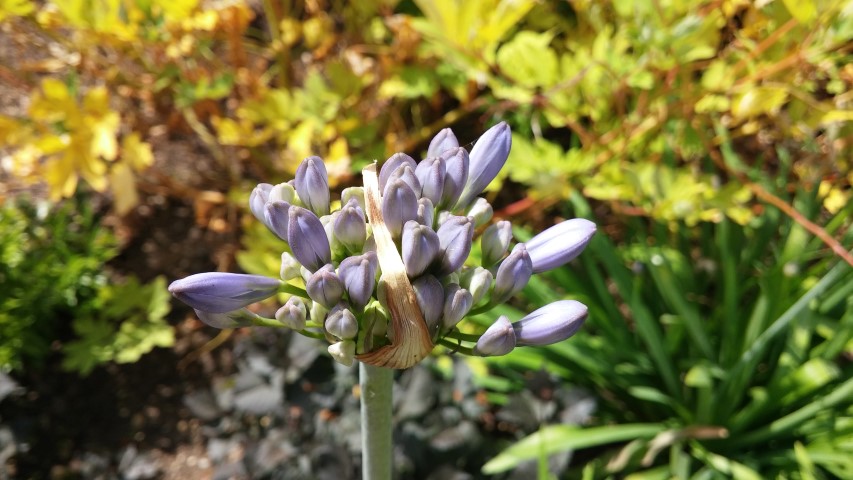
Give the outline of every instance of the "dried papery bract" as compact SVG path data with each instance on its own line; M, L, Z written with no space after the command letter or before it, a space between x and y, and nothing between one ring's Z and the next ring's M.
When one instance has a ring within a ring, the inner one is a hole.
M391 317L391 343L369 353L357 355L358 360L370 365L400 369L408 368L418 363L432 351L433 345L425 321L418 305L416 296L406 273L405 267L395 245L392 237L385 225L381 210L382 201L375 164L371 164L362 170L365 191L367 214L376 243L376 249L383 280L386 284L388 291L386 307Z

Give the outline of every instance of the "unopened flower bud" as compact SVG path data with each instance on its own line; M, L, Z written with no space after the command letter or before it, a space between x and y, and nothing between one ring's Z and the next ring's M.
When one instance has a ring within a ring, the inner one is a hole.
M407 221L403 229L401 246L402 252L402 259L406 269L407 274L410 278L414 278L422 274L432 263L438 255L440 246L438 235L430 228L415 221Z
M344 189L341 193L341 204L346 205L353 199L355 199L362 211L366 210L364 187L349 187Z
M455 216L449 211L443 210L438 212L436 224L435 227L440 228L446 221Z
M481 237L482 263L484 267L489 268L496 264L503 258L507 251L512 238L512 224L508 221L503 220L495 223L486 228Z
M264 206L268 200L270 192L273 187L271 184L265 183L260 183L252 191L249 198L249 207L254 216L260 221L266 225Z
M355 198L351 198L348 203L343 206L334 222L334 237L351 252L360 252L363 248L367 233L365 214Z
M408 155L404 153L395 153L385 161L381 168L378 177L380 192L384 192L386 188L389 179L394 171L401 166L407 165L414 169L416 168L416 162Z
M527 251L524 244L518 244L513 249L509 256L501 262L495 277L495 285L491 300L494 303L500 303L505 301L520 291L525 287L533 273L533 264Z
M516 337L514 329L506 316L500 316L486 331L478 340L474 349L474 354L481 356L500 356L505 355L514 349L516 345Z
M452 209L457 202L467 182L469 173L469 154L464 148L458 147L447 150L440 155L444 161L446 174L445 175L441 201L436 204L436 208L443 208Z
M272 232L276 234L282 240L287 241L287 229L289 221L288 212L291 204L281 201L271 200L266 203L264 208L265 218L264 222Z
M323 226L318 217L310 211L296 206L292 206L289 210L288 241L294 257L304 266L313 272L331 261L331 254L330 245Z
M472 294L472 303L475 305L481 301L489 292L494 276L489 270L482 267L476 267L466 272L462 279L462 285Z
M417 298L418 303L429 331L433 335L438 329L443 309L444 299L444 291L440 282L433 275L423 275L412 283L412 286Z
M440 274L445 275L450 273L460 268L464 263L470 252L474 229L473 221L469 217L452 216L439 227L437 233L440 244Z
M430 228L434 227L433 226L434 207L432 202L426 198L420 198L418 201L418 205L417 216L416 220L417 222Z
M294 180L296 192L304 205L318 216L323 216L329 214L330 204L330 195L327 171L321 158L316 156L312 156L303 160L303 161L297 169Z
M324 326L327 332L336 337L343 340L357 338L359 326L358 322L354 314L342 303L330 311L325 321Z
M386 185L386 189L397 179L401 180L407 184L415 194L419 198L422 189L421 185L415 173L415 169L408 165L404 165L397 168L390 176Z
M342 211L338 210L328 215L318 218L323 226L332 255L334 258L335 253L340 250L341 245L334 233L334 225L336 220Z
M281 256L281 260L280 275L281 279L287 281L301 276L300 271L302 267L300 263L288 252L283 252Z
M275 186L269 191L268 201L282 201L293 205L297 195L294 187L288 183L281 183Z
M342 261L338 269L338 274L342 281L349 297L350 303L358 309L364 308L370 300L374 288L376 272L378 267L378 260L375 252L368 252L358 256L348 257Z
M518 346L541 346L553 344L564 340L575 334L582 326L588 315L588 308L581 303L573 300L562 300L544 306L529 314L513 325Z
M478 228L490 221L493 215L493 208L487 200L483 198L477 198L467 211L466 215L474 219L475 228Z
M243 308L238 310L222 313L213 313L195 309L195 313L202 322L212 327L221 329L246 327L254 325L254 320L261 317Z
M445 171L444 161L439 157L430 157L419 163L415 171L416 175L421 187L421 197L429 199L434 205L441 201L444 183Z
M387 333L389 318L379 302L373 301L367 306L363 315L364 323L368 336L383 337Z
M307 310L303 301L298 297L293 296L282 307L278 309L275 315L275 318L284 325L291 329L299 331L305 329L307 314Z
M338 342L331 345L327 349L329 353L336 362L348 367L352 366L355 357L356 343L352 340L346 340L344 341Z
M313 273L306 284L306 291L311 299L327 308L331 308L341 300L344 292L344 287L342 281L335 272L333 265L327 264Z
M404 224L410 220L417 220L418 199L414 191L402 179L396 179L389 182L385 190L385 194L382 198L382 211L386 226L393 237L399 238Z
M595 224L587 219L575 218L560 223L538 234L526 244L529 253L532 261L534 273L544 272L564 265L579 255L590 241L596 230Z
M300 274L303 280L306 284L313 274L314 273L302 265L300 268Z
M319 325L321 325L330 310L320 304L320 303L312 301L309 310L309 317L311 320Z
M442 327L446 330L450 330L458 324L470 310L473 305L473 298L470 292L456 284L451 284L445 288L445 300L443 308Z
M281 284L281 280L258 275L212 272L192 275L171 283L168 289L171 294L194 309L212 313L222 313L231 312L274 295L278 290Z
M465 188L456 205L461 208L465 207L491 183L506 162L511 148L511 134L509 126L503 121L488 130L477 140L470 154L469 173Z
M444 128L432 139L429 145L427 153L427 157L435 157L450 149L459 147L457 138L450 128Z

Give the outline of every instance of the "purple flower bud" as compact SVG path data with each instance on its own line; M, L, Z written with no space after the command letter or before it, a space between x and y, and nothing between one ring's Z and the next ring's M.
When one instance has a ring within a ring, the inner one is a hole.
M418 201L417 196L413 190L402 179L396 179L388 183L385 194L382 198L382 211L386 226L394 238L399 238L403 226L406 222L417 218Z
M516 335L512 325L509 321L506 316L500 316L486 331L478 340L474 349L474 354L481 356L501 356L506 354L513 350L516 345Z
M488 270L482 267L477 267L467 270L462 277L462 285L472 294L472 301L474 305L480 302L488 293L491 288L491 285L494 278L493 274Z
M485 198L477 198L467 211L466 215L474 219L475 228L478 228L490 221L493 215L493 208Z
M281 279L287 281L301 276L300 275L301 266L297 260L288 252L283 252L281 256L281 260L280 275Z
M450 128L444 128L432 139L429 145L427 153L427 157L435 157L440 155L448 149L459 147L458 140Z
M562 341L572 336L580 329L588 315L588 308L581 303L573 300L562 300L547 305L536 310L512 325L519 346L541 346L548 345Z
M296 190L302 203L309 209L319 216L327 215L329 213L330 201L330 195L327 171L321 158L316 156L312 156L303 160L303 161L297 169L294 181Z
M256 218L263 223L266 224L264 207L269 198L270 191L274 187L270 184L266 183L260 183L252 191L249 198L249 206L251 211Z
M331 254L330 245L323 226L318 217L310 211L296 206L292 206L289 210L288 241L294 256L302 265L312 272L331 262Z
M450 284L445 289L445 300L443 308L442 328L449 330L456 326L469 311L473 305L473 298L471 293L457 284Z
M299 331L304 329L306 324L307 311L304 302L298 297L291 297L282 307L277 310L275 317L281 323L289 328Z
M416 167L416 162L408 155L404 153L396 153L389 157L381 167L378 179L379 181L380 192L385 192L388 181L394 171L401 166L408 165L414 170Z
M509 299L511 296L520 291L525 287L533 273L533 264L527 251L524 244L517 244L513 249L512 253L505 259L501 263L496 274L494 291L492 295L491 301L495 303L501 303Z
M213 272L192 275L174 282L167 288L173 296L195 309L211 313L222 313L231 312L274 295L282 283L280 280L258 275Z
M440 246L438 235L429 227L420 224L415 221L407 221L403 229L401 246L402 252L402 259L406 269L407 274L410 278L414 278L422 274L432 263L438 255Z
M294 203L297 194L293 186L287 183L281 183L274 186L269 192L267 201L282 201L290 204Z
M478 195L483 191L496 176L507 160L511 146L511 134L509 126L503 121L488 130L478 139L471 152L468 178L465 188L456 206L464 208Z
M463 148L460 147L447 150L440 156L444 161L446 171L445 175L441 201L435 206L440 207L452 208L457 202L464 189L468 179L469 173L469 157L468 152Z
M331 357L338 363L348 367L352 366L355 357L356 345L354 340L344 340L330 345L327 349Z
M533 264L533 272L538 273L550 270L564 265L579 255L589 242L596 230L596 225L590 221L579 217L562 222L538 234L526 244L527 249Z
M242 309L223 313L213 313L195 309L195 313L202 322L212 327L221 329L246 327L254 325L254 320L261 317L242 307Z
M327 264L315 272L313 274L306 283L306 291L311 299L327 308L331 308L337 304L342 298L344 291L344 287L343 283L334 270L333 265Z
M440 274L445 275L455 271L462 266L470 253L474 230L473 222L469 217L451 216L440 226L437 232L440 244Z
M324 326L327 332L336 337L343 340L352 339L357 336L359 327L358 322L353 313L342 305L337 306L330 311L324 323Z
M507 252L512 236L512 224L508 221L503 220L495 223L486 228L481 237L482 265L488 268L500 261Z
M399 179L405 182L415 193L417 197L419 197L422 189L419 181L415 173L415 169L408 165L404 165L397 168L388 179L386 186L386 191L389 186L393 184L395 180ZM387 192L383 192L384 195Z
M434 209L434 205L429 199L425 198L420 198L418 201L418 205L417 216L416 221L421 224L426 226L432 228L433 224Z
M340 264L338 270L338 274L342 281L349 296L350 303L358 309L363 309L370 300L374 288L376 272L378 267L378 260L375 252L368 252L362 255L345 258Z
M264 208L265 218L264 222L272 232L276 234L282 240L287 241L288 213L291 204L281 201L268 201Z
M351 252L360 252L364 245L367 234L365 215L362 209L355 198L351 198L344 206L335 220L333 229L335 238Z
M438 329L444 303L444 291L442 286L438 279L431 275L423 275L412 283L412 286L417 298L418 303L429 331L433 335Z
M429 199L434 205L441 201L446 171L444 161L439 157L430 157L419 163L415 172L418 180L421 186L421 197Z

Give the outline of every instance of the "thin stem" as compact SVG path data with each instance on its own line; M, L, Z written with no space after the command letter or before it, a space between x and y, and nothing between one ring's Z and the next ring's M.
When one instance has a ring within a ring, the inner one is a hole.
M473 348L465 347L460 343L455 343L451 341L446 338L443 338L438 341L438 344L443 346L455 353L460 353L471 356L476 356L473 350Z
M309 299L309 297L306 290L288 283L284 283L279 287L279 291L300 297L305 299Z
M467 316L472 316L484 313L489 311L494 308L497 304L491 301L479 307L474 308L468 312Z
M374 366L359 362L361 398L362 460L362 478L373 480L390 480L392 469L392 400L393 370L388 368Z

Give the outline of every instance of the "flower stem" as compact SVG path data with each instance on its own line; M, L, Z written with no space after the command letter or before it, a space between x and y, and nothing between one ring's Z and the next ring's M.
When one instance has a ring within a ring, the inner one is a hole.
M362 478L374 480L390 480L392 468L392 398L393 370L388 368L374 366L359 362L361 397L362 460Z

